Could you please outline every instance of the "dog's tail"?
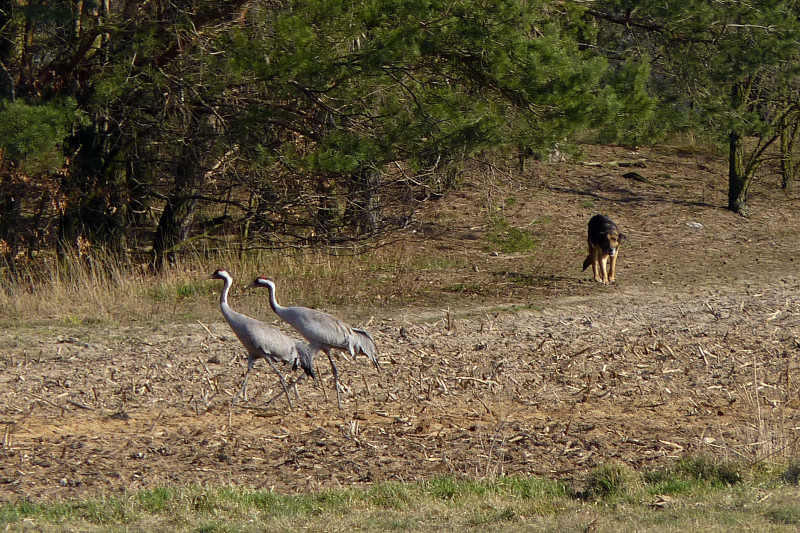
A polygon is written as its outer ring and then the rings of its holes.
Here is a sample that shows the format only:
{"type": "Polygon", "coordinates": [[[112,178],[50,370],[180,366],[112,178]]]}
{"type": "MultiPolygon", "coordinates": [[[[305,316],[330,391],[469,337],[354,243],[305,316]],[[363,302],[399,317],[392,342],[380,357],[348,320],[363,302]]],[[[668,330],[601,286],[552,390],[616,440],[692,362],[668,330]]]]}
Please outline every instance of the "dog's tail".
{"type": "Polygon", "coordinates": [[[589,255],[584,261],[582,270],[585,271],[591,263],[591,255],[589,255]]]}

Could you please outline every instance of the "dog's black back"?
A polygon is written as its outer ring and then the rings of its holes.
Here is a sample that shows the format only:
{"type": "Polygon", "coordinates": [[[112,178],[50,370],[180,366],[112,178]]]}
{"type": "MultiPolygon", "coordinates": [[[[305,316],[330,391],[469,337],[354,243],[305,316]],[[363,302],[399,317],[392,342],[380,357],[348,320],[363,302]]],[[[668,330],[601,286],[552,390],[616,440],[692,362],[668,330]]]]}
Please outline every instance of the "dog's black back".
{"type": "Polygon", "coordinates": [[[598,214],[591,218],[588,224],[588,238],[595,244],[601,245],[606,240],[605,237],[614,234],[619,235],[619,230],[616,224],[604,215],[598,214]]]}
{"type": "Polygon", "coordinates": [[[592,217],[588,224],[588,231],[589,253],[583,264],[584,271],[595,260],[601,256],[610,256],[615,258],[617,248],[626,235],[619,232],[617,225],[606,216],[599,214],[592,217]]]}

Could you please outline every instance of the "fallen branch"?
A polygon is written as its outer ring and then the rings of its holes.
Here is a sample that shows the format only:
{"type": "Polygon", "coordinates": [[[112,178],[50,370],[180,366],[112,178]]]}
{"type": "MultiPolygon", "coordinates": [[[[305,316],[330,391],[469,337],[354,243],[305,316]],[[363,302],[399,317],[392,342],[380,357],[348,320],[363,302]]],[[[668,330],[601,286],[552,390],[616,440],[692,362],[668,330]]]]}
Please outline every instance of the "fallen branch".
{"type": "Polygon", "coordinates": [[[634,159],[632,160],[609,161],[607,162],[584,162],[583,165],[587,166],[609,168],[632,167],[646,168],[646,159],[634,159]]]}

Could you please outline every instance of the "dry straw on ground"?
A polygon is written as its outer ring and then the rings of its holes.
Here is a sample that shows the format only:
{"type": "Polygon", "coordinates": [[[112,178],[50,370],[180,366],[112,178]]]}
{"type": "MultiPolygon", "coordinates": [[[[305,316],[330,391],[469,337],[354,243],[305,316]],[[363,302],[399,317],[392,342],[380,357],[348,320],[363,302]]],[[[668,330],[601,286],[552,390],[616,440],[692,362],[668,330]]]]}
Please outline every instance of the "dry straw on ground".
{"type": "MultiPolygon", "coordinates": [[[[780,194],[772,181],[762,180],[753,195],[754,219],[744,220],[715,206],[724,205],[724,164],[704,156],[654,148],[634,155],[645,160],[647,181],[626,179],[617,168],[567,164],[536,166],[533,175],[476,183],[431,208],[403,240],[370,255],[342,259],[318,256],[307,262],[265,255],[258,261],[204,267],[200,260],[159,280],[110,271],[53,286],[21,284],[4,292],[4,328],[0,334],[0,499],[65,497],[175,484],[238,484],[290,491],[392,480],[414,480],[447,473],[480,477],[522,473],[581,482],[596,466],[615,462],[636,468],[660,466],[691,454],[748,462],[796,461],[800,410],[796,356],[800,343],[798,276],[794,259],[800,249],[798,197],[780,194]],[[344,411],[337,410],[326,365],[318,360],[321,383],[302,382],[297,413],[290,412],[281,397],[264,410],[263,404],[280,390],[274,375],[258,364],[247,398],[228,418],[228,407],[244,376],[243,351],[218,312],[216,285],[203,280],[216,266],[227,266],[243,285],[258,273],[282,279],[281,302],[327,308],[352,322],[368,326],[378,342],[384,372],[378,373],[363,357],[353,364],[342,361],[344,411]],[[600,287],[579,270],[585,253],[585,222],[595,212],[609,212],[630,238],[621,251],[617,286],[600,287]],[[487,234],[498,227],[486,215],[487,190],[509,226],[525,230],[538,244],[525,252],[497,252],[487,234]]],[[[230,305],[260,319],[273,320],[263,295],[236,290],[230,305]]],[[[589,153],[590,161],[634,158],[622,148],[589,153]]]]}

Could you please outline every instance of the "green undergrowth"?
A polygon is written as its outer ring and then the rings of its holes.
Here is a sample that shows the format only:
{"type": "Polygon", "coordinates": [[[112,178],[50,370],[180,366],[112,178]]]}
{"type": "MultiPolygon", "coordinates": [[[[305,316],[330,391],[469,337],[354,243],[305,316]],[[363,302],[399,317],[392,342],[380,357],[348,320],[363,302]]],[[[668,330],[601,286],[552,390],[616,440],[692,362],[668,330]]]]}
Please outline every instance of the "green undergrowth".
{"type": "Polygon", "coordinates": [[[495,248],[504,253],[516,253],[527,252],[535,249],[538,245],[537,241],[530,231],[513,226],[502,216],[494,212],[490,217],[490,229],[488,233],[489,248],[495,248]]]}
{"type": "Polygon", "coordinates": [[[417,483],[386,482],[370,486],[297,494],[280,494],[273,491],[231,486],[194,486],[153,488],[120,496],[64,502],[41,502],[23,501],[0,506],[0,531],[171,531],[226,532],[277,531],[589,531],[682,531],[689,527],[702,531],[795,531],[800,525],[800,489],[796,482],[796,467],[774,469],[717,463],[705,458],[688,458],[663,469],[639,472],[621,464],[606,464],[593,470],[579,490],[561,481],[536,477],[510,476],[479,480],[444,476],[417,483]]]}

